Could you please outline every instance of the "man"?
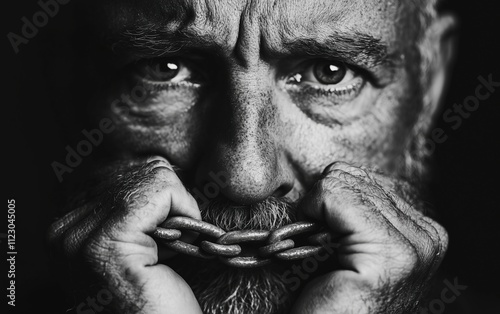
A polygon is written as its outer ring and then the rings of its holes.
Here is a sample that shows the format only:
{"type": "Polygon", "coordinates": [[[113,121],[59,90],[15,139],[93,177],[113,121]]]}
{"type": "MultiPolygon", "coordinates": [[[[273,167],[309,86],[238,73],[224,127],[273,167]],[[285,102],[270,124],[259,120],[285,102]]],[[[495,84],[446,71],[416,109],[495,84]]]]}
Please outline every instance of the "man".
{"type": "MultiPolygon", "coordinates": [[[[113,131],[106,135],[103,156],[96,157],[87,177],[77,182],[66,207],[69,213],[54,223],[49,231],[49,240],[61,266],[69,270],[64,279],[78,292],[98,282],[110,292],[105,309],[125,313],[416,313],[447,246],[447,232],[427,215],[424,197],[427,154],[425,140],[444,87],[452,49],[453,18],[436,14],[434,1],[366,1],[318,0],[291,1],[237,0],[233,1],[157,0],[146,3],[135,1],[92,1],[83,6],[85,30],[91,39],[88,52],[94,67],[90,116],[97,123],[106,117],[112,120],[113,131]],[[333,236],[338,245],[324,272],[299,277],[300,289],[290,289],[290,265],[273,258],[272,264],[248,269],[225,265],[218,258],[206,261],[173,252],[153,235],[156,228],[175,215],[206,221],[226,231],[248,229],[273,230],[299,220],[320,222],[333,236]],[[219,194],[205,202],[194,193],[215,182],[219,185],[219,194]]],[[[184,233],[182,240],[194,244],[197,235],[184,233]]],[[[88,308],[74,304],[78,312],[88,308]]]]}

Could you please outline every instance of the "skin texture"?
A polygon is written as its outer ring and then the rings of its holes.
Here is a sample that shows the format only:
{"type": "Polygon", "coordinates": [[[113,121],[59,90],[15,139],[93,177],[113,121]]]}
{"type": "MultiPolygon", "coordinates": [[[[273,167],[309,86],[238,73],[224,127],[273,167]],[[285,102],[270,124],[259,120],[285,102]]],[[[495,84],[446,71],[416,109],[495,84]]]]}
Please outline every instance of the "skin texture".
{"type": "Polygon", "coordinates": [[[88,190],[77,190],[68,215],[54,224],[49,231],[49,240],[56,253],[69,260],[81,255],[95,275],[109,286],[116,297],[113,303],[123,313],[200,313],[200,308],[189,287],[170,267],[158,263],[158,248],[148,233],[170,215],[182,215],[200,219],[199,207],[185,188],[202,187],[212,180],[208,173],[224,173],[227,183],[220,196],[236,204],[253,204],[271,197],[285,197],[299,203],[297,210],[299,216],[324,222],[342,240],[338,258],[341,268],[316,279],[306,287],[292,308],[292,313],[408,313],[416,310],[426,285],[442,259],[447,245],[447,234],[441,226],[423,214],[415,178],[408,179],[408,155],[418,121],[430,120],[439,98],[447,61],[440,57],[441,36],[451,24],[435,20],[433,36],[436,63],[431,73],[425,73],[434,89],[422,85],[416,42],[418,34],[408,27],[409,19],[403,19],[411,10],[395,1],[187,1],[153,1],[147,6],[135,1],[103,1],[89,3],[87,9],[94,13],[87,31],[95,41],[91,49],[100,48],[93,61],[99,70],[96,80],[105,82],[94,94],[88,110],[95,121],[104,116],[111,117],[116,128],[106,139],[107,161],[93,166],[99,185],[88,190]],[[348,66],[345,82],[336,85],[323,85],[307,74],[311,64],[320,60],[343,60],[348,66]],[[143,59],[175,60],[182,69],[179,76],[161,84],[156,80],[155,63],[145,63],[143,59]],[[135,86],[146,86],[146,97],[130,97],[135,86]],[[302,73],[301,82],[289,83],[296,73],[302,73]],[[330,91],[358,86],[348,92],[330,91]],[[177,166],[181,171],[173,172],[169,165],[177,166]]]}

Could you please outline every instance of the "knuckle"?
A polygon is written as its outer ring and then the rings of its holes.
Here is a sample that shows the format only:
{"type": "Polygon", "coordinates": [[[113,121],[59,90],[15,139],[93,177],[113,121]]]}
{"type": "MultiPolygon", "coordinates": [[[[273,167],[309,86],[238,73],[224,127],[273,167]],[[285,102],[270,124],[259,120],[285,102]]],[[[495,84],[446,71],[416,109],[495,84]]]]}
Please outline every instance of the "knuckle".
{"type": "Polygon", "coordinates": [[[335,161],[326,167],[324,171],[324,174],[327,174],[336,170],[342,170],[348,172],[351,167],[353,167],[352,165],[344,161],[335,161]]]}
{"type": "Polygon", "coordinates": [[[154,155],[152,156],[148,158],[147,158],[146,162],[148,163],[161,162],[166,162],[166,159],[163,157],[158,155],[154,155]]]}
{"type": "Polygon", "coordinates": [[[172,173],[172,171],[170,165],[164,162],[160,161],[153,161],[147,165],[149,171],[154,174],[163,174],[172,173]]]}
{"type": "Polygon", "coordinates": [[[421,257],[424,262],[428,263],[432,262],[432,261],[439,251],[439,248],[432,236],[427,232],[425,232],[425,234],[420,237],[419,242],[419,247],[421,247],[421,257]]]}
{"type": "Polygon", "coordinates": [[[415,246],[405,241],[400,247],[398,255],[393,258],[395,262],[401,265],[401,268],[411,271],[416,267],[418,267],[422,262],[421,256],[415,246]]]}
{"type": "Polygon", "coordinates": [[[336,161],[328,165],[325,169],[323,173],[326,174],[336,169],[341,169],[344,167],[348,166],[350,165],[343,161],[336,161]]]}
{"type": "Polygon", "coordinates": [[[439,224],[430,218],[425,216],[420,218],[426,222],[426,226],[422,226],[423,230],[423,235],[424,236],[420,237],[421,245],[423,248],[423,258],[427,263],[432,264],[436,260],[440,260],[443,258],[448,246],[448,234],[444,228],[439,224]]]}
{"type": "Polygon", "coordinates": [[[442,229],[442,231],[440,234],[440,240],[441,246],[440,244],[441,249],[442,254],[443,253],[447,251],[449,243],[449,237],[448,233],[444,228],[439,225],[442,229]]]}
{"type": "Polygon", "coordinates": [[[148,161],[147,166],[151,168],[152,169],[160,167],[170,167],[170,165],[166,160],[162,159],[156,159],[148,161]]]}
{"type": "Polygon", "coordinates": [[[366,170],[363,169],[352,164],[342,161],[337,161],[333,163],[326,167],[323,173],[325,175],[339,171],[360,177],[364,177],[368,175],[366,171],[366,170]]]}
{"type": "Polygon", "coordinates": [[[89,211],[91,207],[89,206],[83,206],[75,209],[67,213],[62,217],[53,222],[49,227],[46,232],[47,240],[49,244],[60,241],[59,240],[62,236],[71,226],[71,225],[75,223],[84,217],[89,211]]]}
{"type": "Polygon", "coordinates": [[[59,219],[51,224],[48,229],[46,233],[47,240],[49,245],[51,246],[55,246],[59,241],[63,233],[63,231],[65,224],[63,219],[59,219]]]}
{"type": "Polygon", "coordinates": [[[432,239],[433,247],[434,247],[437,254],[441,254],[447,251],[449,241],[449,237],[448,233],[444,227],[435,221],[427,217],[423,218],[426,219],[432,227],[430,231],[429,229],[429,234],[432,239]]]}
{"type": "Polygon", "coordinates": [[[154,166],[148,165],[148,167],[145,180],[141,183],[147,183],[147,185],[155,185],[159,184],[162,185],[166,183],[170,185],[175,185],[178,181],[177,177],[171,168],[162,165],[154,166]]]}
{"type": "Polygon", "coordinates": [[[171,165],[165,160],[153,160],[141,166],[135,175],[138,181],[146,181],[158,179],[166,180],[167,179],[172,178],[172,174],[175,174],[171,165]]]}
{"type": "Polygon", "coordinates": [[[318,181],[317,185],[319,192],[323,194],[326,193],[330,193],[339,189],[340,189],[345,186],[345,183],[340,180],[336,179],[332,177],[327,177],[323,179],[319,181],[318,181]]]}
{"type": "Polygon", "coordinates": [[[88,213],[89,207],[80,207],[70,212],[69,212],[61,218],[52,223],[46,232],[46,240],[48,245],[50,249],[54,250],[55,252],[64,251],[68,248],[73,246],[70,239],[68,239],[69,235],[74,232],[74,225],[77,225],[88,213]]]}
{"type": "Polygon", "coordinates": [[[334,169],[329,173],[328,178],[331,180],[344,180],[348,175],[349,177],[349,173],[345,172],[344,170],[338,169],[334,169]]]}
{"type": "Polygon", "coordinates": [[[170,170],[164,167],[160,166],[156,167],[155,167],[150,170],[151,175],[156,178],[166,179],[171,177],[172,173],[170,170]]]}

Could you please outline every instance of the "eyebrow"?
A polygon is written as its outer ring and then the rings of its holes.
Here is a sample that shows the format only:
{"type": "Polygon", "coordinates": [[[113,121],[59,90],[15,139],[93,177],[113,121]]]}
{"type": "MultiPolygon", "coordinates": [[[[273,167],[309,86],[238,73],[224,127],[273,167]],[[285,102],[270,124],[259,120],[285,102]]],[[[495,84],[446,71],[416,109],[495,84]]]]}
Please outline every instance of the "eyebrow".
{"type": "Polygon", "coordinates": [[[170,30],[161,29],[156,26],[148,25],[125,30],[118,35],[108,39],[108,41],[113,52],[120,55],[131,55],[137,57],[160,57],[184,52],[187,50],[216,50],[217,46],[213,36],[196,34],[191,34],[182,29],[170,30]]]}
{"type": "Polygon", "coordinates": [[[389,48],[387,44],[383,43],[381,39],[376,38],[370,35],[358,32],[348,33],[334,32],[318,39],[314,38],[298,38],[288,41],[283,44],[284,52],[280,52],[269,50],[265,52],[274,58],[283,57],[283,54],[288,54],[293,56],[297,55],[326,58],[331,58],[345,63],[364,67],[371,68],[381,65],[394,66],[397,62],[397,53],[388,53],[389,48]]]}
{"type": "MultiPolygon", "coordinates": [[[[388,53],[388,46],[379,39],[367,34],[359,32],[348,33],[336,31],[320,38],[298,37],[280,44],[280,49],[272,48],[263,41],[263,56],[272,59],[278,59],[297,56],[306,57],[334,59],[352,65],[368,68],[373,68],[381,65],[392,68],[400,62],[398,53],[388,53]]],[[[126,30],[112,40],[111,48],[115,53],[128,56],[147,58],[181,54],[190,51],[210,51],[214,53],[224,48],[217,44],[217,35],[192,34],[184,29],[167,30],[151,25],[126,30]]]]}

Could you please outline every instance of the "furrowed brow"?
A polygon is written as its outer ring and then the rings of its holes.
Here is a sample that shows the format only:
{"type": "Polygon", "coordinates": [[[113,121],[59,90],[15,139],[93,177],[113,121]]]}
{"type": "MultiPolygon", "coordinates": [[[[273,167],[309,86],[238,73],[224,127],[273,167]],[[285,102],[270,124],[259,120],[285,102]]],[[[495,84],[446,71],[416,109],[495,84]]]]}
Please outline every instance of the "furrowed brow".
{"type": "Polygon", "coordinates": [[[173,30],[154,28],[156,27],[137,27],[133,29],[127,29],[114,38],[110,40],[111,44],[111,48],[116,54],[141,58],[145,58],[160,57],[180,53],[184,51],[195,50],[215,50],[214,41],[208,36],[200,36],[200,34],[190,34],[188,31],[180,29],[173,30]]]}
{"type": "MultiPolygon", "coordinates": [[[[375,38],[370,35],[356,32],[352,34],[336,33],[320,38],[298,38],[284,43],[285,53],[290,55],[309,56],[324,58],[330,58],[350,64],[364,67],[371,68],[381,65],[386,65],[393,66],[396,62],[395,54],[388,54],[388,46],[379,39],[375,38]]],[[[272,55],[277,54],[283,54],[283,52],[267,52],[272,55]]]]}

